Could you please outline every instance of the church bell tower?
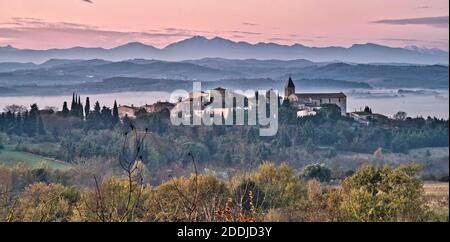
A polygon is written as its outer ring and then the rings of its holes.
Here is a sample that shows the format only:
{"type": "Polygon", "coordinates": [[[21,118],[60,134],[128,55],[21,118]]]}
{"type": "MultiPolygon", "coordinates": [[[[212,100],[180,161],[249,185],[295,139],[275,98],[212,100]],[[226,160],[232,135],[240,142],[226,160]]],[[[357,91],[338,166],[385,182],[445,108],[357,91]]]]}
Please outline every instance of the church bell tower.
{"type": "Polygon", "coordinates": [[[295,86],[293,82],[291,77],[289,77],[289,79],[285,87],[285,99],[287,99],[290,95],[295,93],[295,86]]]}

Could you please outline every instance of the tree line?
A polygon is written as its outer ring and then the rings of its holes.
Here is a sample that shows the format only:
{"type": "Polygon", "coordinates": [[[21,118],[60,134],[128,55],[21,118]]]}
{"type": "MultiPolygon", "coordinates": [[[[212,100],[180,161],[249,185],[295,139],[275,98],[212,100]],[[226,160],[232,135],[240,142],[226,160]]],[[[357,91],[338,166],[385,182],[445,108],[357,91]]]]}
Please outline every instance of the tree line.
{"type": "Polygon", "coordinates": [[[316,116],[297,118],[294,108],[285,103],[279,106],[279,129],[277,135],[270,137],[259,137],[258,132],[259,126],[171,126],[168,110],[155,113],[139,112],[136,118],[132,120],[126,117],[120,122],[116,101],[112,109],[101,105],[97,101],[91,109],[89,98],[82,104],[79,96],[74,94],[69,108],[66,102],[60,112],[52,112],[47,109],[39,110],[36,105],[29,111],[6,110],[0,117],[0,131],[6,134],[8,142],[17,150],[31,153],[72,163],[82,160],[110,160],[115,158],[123,146],[123,135],[132,125],[141,130],[146,130],[150,132],[146,143],[142,148],[143,163],[148,167],[158,170],[154,177],[156,183],[164,180],[164,171],[179,163],[183,165],[187,162],[184,155],[189,150],[197,157],[199,164],[226,167],[242,167],[250,163],[257,164],[266,160],[277,162],[287,161],[300,167],[318,159],[332,159],[342,151],[372,154],[381,147],[384,152],[397,152],[408,153],[411,149],[430,147],[448,147],[449,142],[448,129],[448,120],[434,118],[410,117],[399,119],[374,120],[368,125],[361,124],[348,117],[341,116],[340,111],[336,105],[324,106],[316,116]],[[35,125],[25,124],[25,120],[35,125]]]}
{"type": "Polygon", "coordinates": [[[119,116],[117,102],[115,101],[112,109],[106,106],[101,107],[100,103],[97,100],[91,110],[89,97],[86,97],[85,104],[81,103],[81,97],[74,93],[73,95],[71,104],[69,109],[67,102],[64,102],[61,111],[56,111],[50,108],[41,110],[38,108],[37,104],[30,105],[30,110],[24,106],[14,105],[8,105],[0,115],[0,132],[19,135],[37,136],[46,134],[46,131],[42,116],[47,115],[54,115],[66,118],[78,118],[80,123],[87,129],[111,129],[120,121],[119,116]]]}

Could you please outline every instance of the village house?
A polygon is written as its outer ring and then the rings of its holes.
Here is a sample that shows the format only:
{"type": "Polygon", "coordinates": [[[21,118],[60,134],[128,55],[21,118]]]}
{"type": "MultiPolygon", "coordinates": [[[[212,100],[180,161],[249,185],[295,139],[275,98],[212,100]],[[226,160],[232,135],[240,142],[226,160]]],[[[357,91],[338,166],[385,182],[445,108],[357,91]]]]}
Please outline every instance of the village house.
{"type": "Polygon", "coordinates": [[[174,108],[175,104],[169,102],[163,101],[165,102],[159,101],[155,103],[150,105],[145,105],[140,107],[136,107],[132,105],[131,106],[123,105],[119,105],[118,109],[119,117],[120,118],[122,119],[126,116],[130,118],[136,118],[137,113],[140,111],[144,111],[148,113],[156,113],[164,111],[162,110],[166,110],[170,111],[173,107],[174,108]]]}
{"type": "Polygon", "coordinates": [[[166,109],[170,111],[173,107],[174,109],[175,104],[165,101],[164,102],[160,101],[159,101],[155,103],[150,105],[145,105],[142,107],[147,113],[151,113],[160,112],[166,109]]]}
{"type": "Polygon", "coordinates": [[[387,116],[380,114],[370,112],[366,111],[356,111],[350,113],[350,117],[351,117],[356,121],[359,123],[367,125],[371,122],[376,121],[381,121],[379,122],[386,121],[389,119],[387,116]]]}
{"type": "MultiPolygon", "coordinates": [[[[212,96],[211,98],[210,92],[198,91],[189,93],[189,97],[179,102],[175,105],[174,110],[183,110],[182,105],[190,106],[191,113],[187,114],[181,114],[186,118],[190,119],[194,116],[201,117],[206,114],[210,115],[211,117],[218,114],[225,120],[229,118],[233,113],[233,109],[245,108],[239,106],[231,108],[226,107],[225,103],[226,95],[231,95],[237,99],[246,100],[246,97],[240,94],[232,92],[226,92],[226,89],[219,87],[210,90],[217,91],[221,95],[222,101],[222,105],[219,107],[211,107],[210,104],[212,104],[214,100],[212,96]],[[193,110],[192,106],[194,102],[200,103],[200,108],[197,110],[193,110]]],[[[180,115],[180,112],[175,112],[171,115],[180,115]]]]}
{"type": "Polygon", "coordinates": [[[132,106],[134,105],[129,106],[125,105],[119,105],[118,110],[119,118],[122,119],[126,116],[130,118],[136,118],[136,114],[139,110],[139,108],[137,107],[132,106]]]}
{"type": "Polygon", "coordinates": [[[346,96],[343,92],[335,93],[296,93],[295,86],[293,82],[290,76],[285,87],[285,99],[293,106],[297,108],[297,116],[300,117],[311,115],[315,115],[322,105],[327,104],[333,104],[337,105],[340,109],[343,116],[347,115],[347,103],[346,96]]]}

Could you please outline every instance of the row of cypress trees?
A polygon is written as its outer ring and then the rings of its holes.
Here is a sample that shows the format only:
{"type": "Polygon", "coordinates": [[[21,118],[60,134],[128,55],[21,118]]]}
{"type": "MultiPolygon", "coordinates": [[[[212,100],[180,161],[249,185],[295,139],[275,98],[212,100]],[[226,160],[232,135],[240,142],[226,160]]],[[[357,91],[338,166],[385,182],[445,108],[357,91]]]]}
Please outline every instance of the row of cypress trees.
{"type": "Polygon", "coordinates": [[[94,110],[91,110],[90,105],[90,101],[89,97],[86,97],[85,105],[83,108],[83,104],[81,101],[81,97],[74,93],[73,94],[72,102],[69,110],[67,102],[63,102],[62,115],[65,117],[78,117],[82,119],[88,120],[92,118],[94,119],[97,118],[102,117],[107,119],[111,119],[112,123],[115,124],[119,121],[119,115],[117,103],[118,102],[114,101],[114,105],[112,110],[105,106],[101,107],[99,102],[97,101],[94,106],[94,110]]]}

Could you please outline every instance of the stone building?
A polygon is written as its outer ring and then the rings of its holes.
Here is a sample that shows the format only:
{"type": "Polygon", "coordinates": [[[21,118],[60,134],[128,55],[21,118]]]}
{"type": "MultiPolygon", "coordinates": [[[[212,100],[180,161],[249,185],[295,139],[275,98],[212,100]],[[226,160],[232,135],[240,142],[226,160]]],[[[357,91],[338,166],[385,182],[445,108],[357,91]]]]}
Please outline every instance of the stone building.
{"type": "Polygon", "coordinates": [[[343,92],[335,93],[296,93],[295,86],[293,82],[291,77],[290,77],[285,87],[285,98],[290,104],[298,109],[297,115],[300,116],[315,115],[316,111],[320,109],[322,105],[327,104],[333,104],[337,105],[340,109],[342,115],[347,115],[347,101],[346,96],[343,92]]]}

